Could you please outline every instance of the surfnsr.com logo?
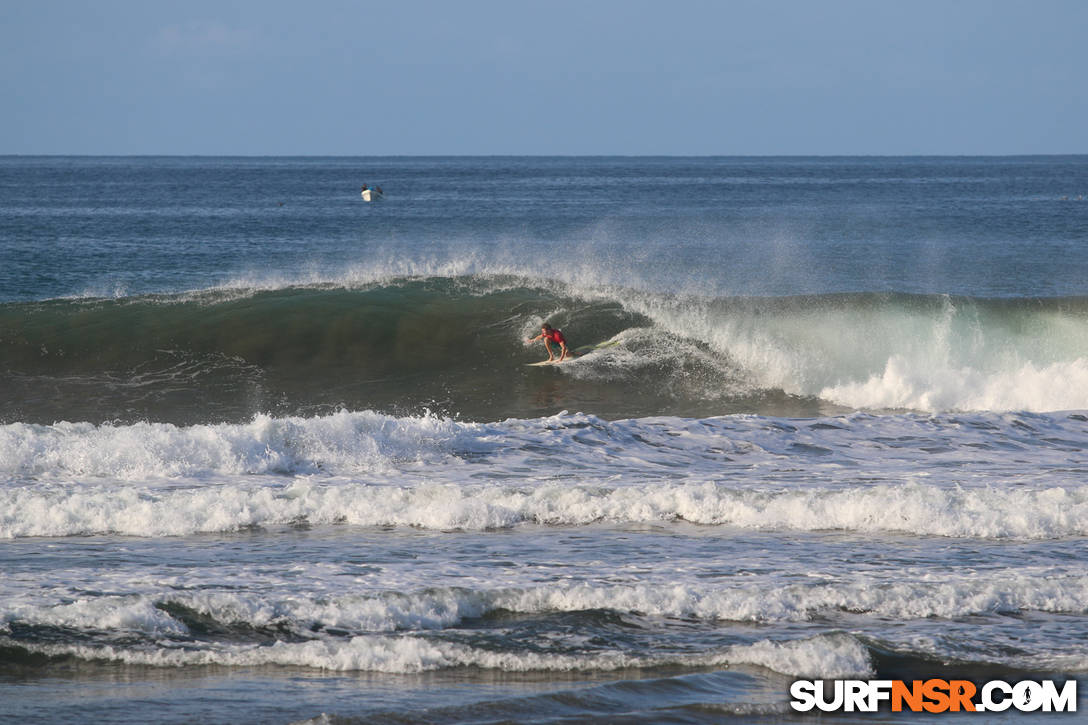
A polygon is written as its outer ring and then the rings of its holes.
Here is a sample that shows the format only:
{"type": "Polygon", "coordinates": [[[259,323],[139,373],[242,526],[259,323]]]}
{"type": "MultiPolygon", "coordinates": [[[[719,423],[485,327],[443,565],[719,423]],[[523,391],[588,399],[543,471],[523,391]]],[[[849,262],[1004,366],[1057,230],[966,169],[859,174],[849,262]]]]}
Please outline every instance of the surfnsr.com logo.
{"type": "Polygon", "coordinates": [[[1012,683],[999,680],[988,681],[979,686],[968,680],[929,679],[908,681],[900,680],[797,680],[790,687],[791,707],[794,711],[807,712],[815,709],[826,712],[875,712],[887,706],[893,712],[1001,712],[1012,709],[1022,712],[1077,712],[1077,680],[1070,680],[1059,684],[1051,680],[1034,681],[1028,680],[1012,683]]]}

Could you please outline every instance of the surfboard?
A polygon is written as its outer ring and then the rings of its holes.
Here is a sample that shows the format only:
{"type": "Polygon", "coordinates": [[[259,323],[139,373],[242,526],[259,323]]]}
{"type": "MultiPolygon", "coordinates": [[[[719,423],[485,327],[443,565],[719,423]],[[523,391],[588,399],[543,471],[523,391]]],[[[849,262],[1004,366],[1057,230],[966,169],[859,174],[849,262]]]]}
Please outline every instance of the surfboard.
{"type": "Polygon", "coordinates": [[[619,345],[621,341],[615,340],[609,340],[600,343],[582,346],[578,347],[573,350],[576,355],[583,355],[589,352],[614,346],[619,345]]]}
{"type": "MultiPolygon", "coordinates": [[[[593,351],[614,346],[621,343],[615,340],[611,340],[595,344],[581,346],[573,349],[573,353],[578,356],[586,354],[593,351]]],[[[569,357],[564,361],[552,360],[546,360],[527,364],[527,366],[534,367],[563,364],[570,362],[575,358],[569,357]]]]}

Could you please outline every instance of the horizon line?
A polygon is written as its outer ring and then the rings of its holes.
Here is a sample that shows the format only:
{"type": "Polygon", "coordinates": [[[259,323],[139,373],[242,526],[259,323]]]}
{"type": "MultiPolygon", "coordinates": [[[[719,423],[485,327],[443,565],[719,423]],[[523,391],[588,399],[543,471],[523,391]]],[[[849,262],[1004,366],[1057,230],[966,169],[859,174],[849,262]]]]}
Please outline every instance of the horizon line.
{"type": "Polygon", "coordinates": [[[343,154],[309,154],[191,153],[0,153],[0,158],[254,158],[497,158],[664,158],[687,159],[724,158],[754,159],[797,158],[1023,158],[1088,156],[1088,152],[1032,153],[907,153],[902,154],[862,153],[818,153],[748,154],[551,154],[481,153],[343,154]]]}

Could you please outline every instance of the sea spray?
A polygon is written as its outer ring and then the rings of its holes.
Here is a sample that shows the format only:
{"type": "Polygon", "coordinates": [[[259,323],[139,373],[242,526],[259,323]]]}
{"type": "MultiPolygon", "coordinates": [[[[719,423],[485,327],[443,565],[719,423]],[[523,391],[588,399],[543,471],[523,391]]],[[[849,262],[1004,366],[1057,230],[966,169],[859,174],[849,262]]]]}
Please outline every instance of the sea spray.
{"type": "Polygon", "coordinates": [[[4,422],[143,420],[182,423],[249,419],[256,413],[294,415],[348,408],[400,413],[430,408],[484,422],[556,412],[553,401],[568,409],[593,409],[612,419],[660,412],[697,417],[736,412],[809,415],[844,409],[944,411],[1013,410],[1049,411],[1088,408],[1088,302],[1083,298],[1003,300],[896,294],[861,294],[766,298],[710,298],[663,294],[635,289],[541,281],[507,275],[382,279],[369,286],[286,286],[235,295],[220,289],[196,295],[0,304],[0,380],[12,393],[4,422]],[[543,352],[525,345],[527,334],[545,321],[562,328],[574,347],[608,341],[612,344],[561,370],[526,370],[543,352]]]}

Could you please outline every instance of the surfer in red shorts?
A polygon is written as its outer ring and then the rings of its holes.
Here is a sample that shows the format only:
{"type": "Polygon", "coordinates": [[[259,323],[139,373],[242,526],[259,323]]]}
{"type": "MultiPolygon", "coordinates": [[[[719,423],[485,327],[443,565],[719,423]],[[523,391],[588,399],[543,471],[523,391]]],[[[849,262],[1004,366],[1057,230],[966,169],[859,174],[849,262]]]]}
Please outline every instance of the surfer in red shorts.
{"type": "Polygon", "coordinates": [[[555,357],[550,343],[557,344],[560,354],[557,362],[561,362],[568,357],[569,353],[566,340],[562,332],[546,323],[543,323],[541,330],[541,334],[527,341],[530,343],[543,339],[548,355],[548,361],[554,361],[555,357]]]}

